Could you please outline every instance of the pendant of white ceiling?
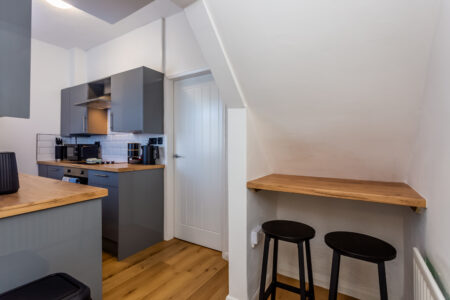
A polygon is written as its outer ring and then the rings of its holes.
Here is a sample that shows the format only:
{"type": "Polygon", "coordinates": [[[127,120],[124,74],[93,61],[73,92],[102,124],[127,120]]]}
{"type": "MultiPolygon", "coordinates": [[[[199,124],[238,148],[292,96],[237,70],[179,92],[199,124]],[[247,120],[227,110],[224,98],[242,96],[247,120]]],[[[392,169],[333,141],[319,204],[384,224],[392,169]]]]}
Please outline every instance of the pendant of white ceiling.
{"type": "Polygon", "coordinates": [[[68,9],[73,7],[73,6],[61,0],[46,0],[48,3],[55,7],[62,9],[68,9]]]}

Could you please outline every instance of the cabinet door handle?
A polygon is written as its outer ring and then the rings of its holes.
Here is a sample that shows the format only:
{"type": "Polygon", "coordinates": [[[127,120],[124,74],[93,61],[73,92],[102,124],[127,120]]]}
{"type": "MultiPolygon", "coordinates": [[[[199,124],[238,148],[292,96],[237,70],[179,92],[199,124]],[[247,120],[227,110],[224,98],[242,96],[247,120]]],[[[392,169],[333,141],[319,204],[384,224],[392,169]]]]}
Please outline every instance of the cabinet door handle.
{"type": "Polygon", "coordinates": [[[113,131],[113,119],[114,121],[113,117],[113,113],[111,111],[110,116],[110,131],[113,131]]]}
{"type": "Polygon", "coordinates": [[[95,176],[100,177],[106,178],[110,176],[107,175],[99,174],[94,174],[95,176]]]}
{"type": "Polygon", "coordinates": [[[58,169],[56,168],[52,168],[49,170],[54,171],[58,171],[58,169]]]}

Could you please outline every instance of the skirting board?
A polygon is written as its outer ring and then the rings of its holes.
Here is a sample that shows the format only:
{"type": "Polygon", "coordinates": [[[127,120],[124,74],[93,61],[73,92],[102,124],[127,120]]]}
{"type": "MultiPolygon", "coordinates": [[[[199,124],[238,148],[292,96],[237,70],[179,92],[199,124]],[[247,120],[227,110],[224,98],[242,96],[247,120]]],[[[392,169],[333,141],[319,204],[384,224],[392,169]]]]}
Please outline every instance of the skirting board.
{"type": "Polygon", "coordinates": [[[240,300],[229,295],[227,295],[226,300],[240,300]]]}

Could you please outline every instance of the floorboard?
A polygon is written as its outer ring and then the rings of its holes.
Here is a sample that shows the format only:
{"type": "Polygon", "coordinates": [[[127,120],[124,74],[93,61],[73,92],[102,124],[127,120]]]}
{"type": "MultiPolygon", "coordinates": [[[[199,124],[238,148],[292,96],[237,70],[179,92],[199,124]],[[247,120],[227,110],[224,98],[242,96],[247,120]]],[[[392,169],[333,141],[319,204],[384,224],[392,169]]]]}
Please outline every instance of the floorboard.
{"type": "MultiPolygon", "coordinates": [[[[224,300],[228,293],[228,264],[222,257],[220,252],[176,239],[159,243],[121,261],[107,253],[103,253],[103,299],[108,300],[122,299],[127,300],[139,300],[143,299],[160,300],[172,299],[181,300],[224,300]]],[[[297,300],[300,296],[277,288],[277,300],[297,300]]],[[[328,290],[315,286],[316,300],[324,300],[328,299],[328,290]]],[[[297,286],[299,284],[297,280],[280,275],[278,281],[297,286]]],[[[338,300],[355,300],[355,298],[339,295],[338,300]]]]}

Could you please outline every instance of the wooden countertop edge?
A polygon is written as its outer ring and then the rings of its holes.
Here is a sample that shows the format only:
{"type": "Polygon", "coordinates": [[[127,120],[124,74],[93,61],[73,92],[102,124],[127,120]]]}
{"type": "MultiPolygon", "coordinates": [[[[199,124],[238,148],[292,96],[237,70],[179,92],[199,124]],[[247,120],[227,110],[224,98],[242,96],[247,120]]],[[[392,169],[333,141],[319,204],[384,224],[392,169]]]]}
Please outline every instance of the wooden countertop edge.
{"type": "Polygon", "coordinates": [[[67,167],[78,168],[92,170],[100,171],[117,173],[128,172],[140,171],[156,169],[165,169],[165,164],[151,165],[144,165],[140,164],[132,165],[123,163],[124,167],[118,166],[122,164],[120,163],[109,165],[95,165],[77,164],[65,162],[47,161],[37,161],[37,164],[44,165],[54,166],[67,167]]]}
{"type": "MultiPolygon", "coordinates": [[[[374,194],[360,193],[350,191],[346,191],[345,193],[337,191],[331,189],[311,188],[291,185],[289,186],[278,184],[261,183],[257,182],[260,178],[247,182],[247,188],[252,189],[291,193],[308,195],[352,200],[378,203],[395,205],[406,206],[414,208],[426,208],[426,201],[423,197],[417,198],[407,197],[395,195],[390,195],[388,196],[379,194],[379,195],[374,194]]],[[[408,187],[412,189],[409,185],[405,184],[408,187]]],[[[392,184],[391,182],[386,184],[392,184]]]]}
{"type": "Polygon", "coordinates": [[[101,198],[108,196],[108,190],[101,188],[95,188],[98,190],[94,192],[86,192],[74,195],[56,198],[47,201],[35,202],[20,204],[11,207],[0,209],[0,219],[43,210],[54,208],[87,201],[93,200],[101,198]]]}

